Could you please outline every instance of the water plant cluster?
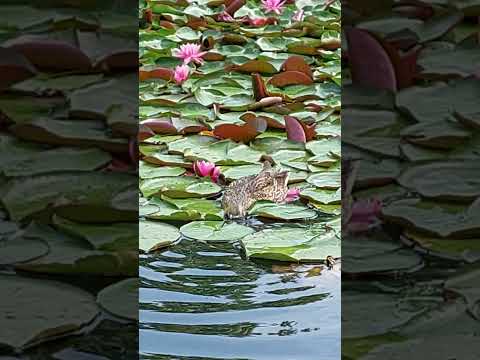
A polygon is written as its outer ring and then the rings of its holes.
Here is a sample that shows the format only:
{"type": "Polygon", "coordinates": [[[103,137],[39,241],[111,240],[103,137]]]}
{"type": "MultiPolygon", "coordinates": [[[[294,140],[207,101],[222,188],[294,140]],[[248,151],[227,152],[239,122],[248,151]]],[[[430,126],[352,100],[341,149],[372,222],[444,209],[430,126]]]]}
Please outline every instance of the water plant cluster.
{"type": "Polygon", "coordinates": [[[479,253],[479,157],[480,153],[479,108],[480,81],[478,75],[479,40],[478,35],[478,2],[421,2],[414,4],[394,4],[388,1],[378,8],[350,1],[344,23],[345,47],[344,86],[342,90],[343,149],[346,198],[350,208],[344,212],[350,216],[342,243],[343,260],[342,301],[343,356],[349,359],[400,358],[406,355],[415,358],[430,356],[466,357],[476,346],[480,315],[478,305],[479,253]]]}
{"type": "Polygon", "coordinates": [[[1,39],[0,58],[0,182],[2,189],[0,198],[0,272],[2,327],[0,334],[0,348],[4,351],[27,351],[33,356],[39,352],[46,357],[65,350],[61,356],[75,357],[90,353],[115,357],[120,354],[136,355],[137,280],[131,278],[137,275],[137,190],[136,157],[132,160],[128,148],[133,146],[138,126],[136,97],[137,85],[137,16],[117,1],[105,1],[103,10],[86,1],[80,8],[70,7],[70,2],[55,1],[57,8],[49,7],[46,1],[40,8],[18,2],[1,5],[0,35],[1,39]],[[88,335],[76,336],[40,347],[30,348],[57,338],[83,334],[88,331],[88,335]],[[130,330],[130,338],[117,328],[121,325],[125,331],[130,330]],[[110,341],[99,343],[98,337],[107,336],[110,341]]]}
{"type": "Polygon", "coordinates": [[[292,262],[307,261],[322,262],[327,255],[340,257],[340,84],[340,2],[294,1],[237,1],[141,1],[140,62],[140,216],[141,249],[146,252],[160,249],[187,238],[202,241],[240,241],[248,257],[292,262]],[[264,225],[258,229],[244,222],[226,221],[220,200],[225,185],[237,179],[260,173],[264,157],[272,159],[278,168],[289,172],[289,198],[283,203],[260,201],[249,209],[248,217],[264,225]]]}

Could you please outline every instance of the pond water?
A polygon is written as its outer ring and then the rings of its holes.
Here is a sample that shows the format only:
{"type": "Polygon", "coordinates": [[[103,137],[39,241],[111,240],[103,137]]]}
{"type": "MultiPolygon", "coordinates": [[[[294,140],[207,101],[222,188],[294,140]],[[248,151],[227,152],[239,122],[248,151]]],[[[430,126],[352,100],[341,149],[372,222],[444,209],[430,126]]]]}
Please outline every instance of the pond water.
{"type": "Polygon", "coordinates": [[[186,239],[177,244],[158,253],[140,257],[140,359],[219,359],[286,360],[340,359],[340,266],[328,269],[322,265],[295,265],[245,260],[239,243],[208,243],[186,239]]]}

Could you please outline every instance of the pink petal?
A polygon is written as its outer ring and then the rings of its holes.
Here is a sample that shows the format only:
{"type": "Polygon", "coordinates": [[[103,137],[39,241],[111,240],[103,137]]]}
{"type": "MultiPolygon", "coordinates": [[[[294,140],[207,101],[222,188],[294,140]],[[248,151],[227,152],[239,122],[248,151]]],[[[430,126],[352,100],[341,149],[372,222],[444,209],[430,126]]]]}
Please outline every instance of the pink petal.
{"type": "Polygon", "coordinates": [[[351,222],[374,222],[380,213],[382,207],[382,203],[378,200],[374,199],[375,200],[362,200],[358,201],[353,204],[352,209],[351,222]]]}
{"type": "Polygon", "coordinates": [[[215,166],[210,176],[213,182],[216,183],[218,182],[218,179],[220,175],[220,168],[216,167],[215,166]]]}
{"type": "Polygon", "coordinates": [[[285,202],[292,202],[298,199],[300,194],[300,190],[297,188],[292,188],[288,190],[287,193],[285,200],[285,202]]]}

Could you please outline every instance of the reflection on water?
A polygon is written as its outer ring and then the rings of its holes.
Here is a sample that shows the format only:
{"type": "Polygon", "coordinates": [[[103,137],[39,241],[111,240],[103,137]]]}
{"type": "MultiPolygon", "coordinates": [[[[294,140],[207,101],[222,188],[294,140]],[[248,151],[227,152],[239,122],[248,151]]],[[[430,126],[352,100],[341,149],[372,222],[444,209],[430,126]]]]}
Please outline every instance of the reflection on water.
{"type": "Polygon", "coordinates": [[[210,244],[184,239],[177,245],[160,253],[140,258],[140,359],[199,359],[304,360],[340,359],[340,273],[338,269],[328,270],[321,265],[284,265],[247,261],[239,256],[241,252],[237,244],[210,244]]]}

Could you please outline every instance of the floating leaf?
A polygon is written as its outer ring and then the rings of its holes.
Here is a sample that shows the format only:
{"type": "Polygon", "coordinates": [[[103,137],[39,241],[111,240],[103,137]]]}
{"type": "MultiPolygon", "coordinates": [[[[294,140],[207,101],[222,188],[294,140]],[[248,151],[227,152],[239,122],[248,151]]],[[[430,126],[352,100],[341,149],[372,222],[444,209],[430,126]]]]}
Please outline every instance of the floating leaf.
{"type": "Polygon", "coordinates": [[[254,232],[254,230],[246,226],[234,223],[228,223],[221,221],[196,221],[185,225],[180,228],[181,233],[185,236],[193,239],[207,241],[229,241],[238,240],[254,232]]]}
{"type": "Polygon", "coordinates": [[[291,85],[300,85],[298,84],[308,85],[313,84],[313,80],[304,73],[299,71],[287,71],[275,75],[270,79],[269,84],[282,88],[283,87],[291,85]]]}
{"type": "Polygon", "coordinates": [[[249,211],[250,214],[260,217],[265,218],[288,221],[295,220],[306,220],[315,218],[317,215],[316,211],[309,209],[305,206],[292,204],[281,204],[269,203],[257,202],[249,211]]]}
{"type": "Polygon", "coordinates": [[[100,291],[97,296],[97,301],[99,305],[110,313],[121,318],[125,318],[131,320],[138,320],[138,297],[139,279],[125,279],[109,286],[100,291]]]}
{"type": "Polygon", "coordinates": [[[156,209],[147,212],[144,210],[146,218],[157,220],[182,221],[203,220],[222,220],[224,216],[222,209],[216,201],[211,200],[194,198],[188,199],[173,199],[164,196],[161,201],[159,198],[154,197],[149,201],[147,206],[154,206],[156,209]]]}
{"type": "Polygon", "coordinates": [[[154,178],[143,181],[140,186],[140,190],[146,198],[147,197],[157,194],[161,194],[173,198],[188,198],[192,197],[196,198],[217,195],[221,190],[221,188],[210,180],[203,180],[191,177],[162,177],[160,178],[154,178]]]}
{"type": "Polygon", "coordinates": [[[268,62],[263,60],[250,60],[241,65],[237,66],[234,66],[232,70],[245,73],[256,73],[269,74],[273,74],[277,72],[277,69],[272,65],[268,62]]]}
{"type": "Polygon", "coordinates": [[[283,63],[282,67],[282,71],[288,72],[291,71],[302,72],[310,78],[313,79],[313,75],[312,71],[310,67],[302,56],[291,56],[283,63]]]}
{"type": "Polygon", "coordinates": [[[215,127],[214,131],[214,135],[222,139],[230,139],[237,142],[243,142],[247,143],[254,139],[259,133],[264,132],[267,128],[267,123],[264,119],[260,118],[254,118],[256,119],[246,120],[244,125],[229,124],[225,124],[215,127]]]}
{"type": "Polygon", "coordinates": [[[395,70],[387,53],[375,37],[374,37],[366,31],[353,28],[349,28],[346,33],[350,55],[350,59],[352,71],[352,77],[354,82],[362,86],[371,87],[396,91],[397,85],[395,70]],[[372,68],[379,70],[372,73],[372,68]]]}
{"type": "Polygon", "coordinates": [[[318,224],[309,228],[302,228],[288,227],[267,229],[254,233],[243,238],[241,242],[248,257],[261,258],[273,260],[292,262],[323,262],[327,256],[340,257],[340,242],[338,233],[332,229],[318,224]]]}
{"type": "Polygon", "coordinates": [[[162,248],[170,245],[180,238],[180,234],[179,230],[175,227],[171,225],[160,222],[148,221],[144,220],[140,220],[139,223],[139,249],[144,252],[150,252],[158,250],[162,248]]]}
{"type": "Polygon", "coordinates": [[[4,293],[0,301],[0,308],[3,315],[1,321],[5,327],[0,336],[0,344],[13,349],[20,349],[61,336],[73,334],[91,322],[98,315],[99,310],[92,295],[81,289],[62,282],[47,280],[41,280],[9,275],[0,275],[0,283],[4,293]],[[69,306],[51,306],[51,302],[47,300],[53,298],[60,304],[69,304],[69,306]],[[24,295],[18,297],[19,292],[24,295]]]}

